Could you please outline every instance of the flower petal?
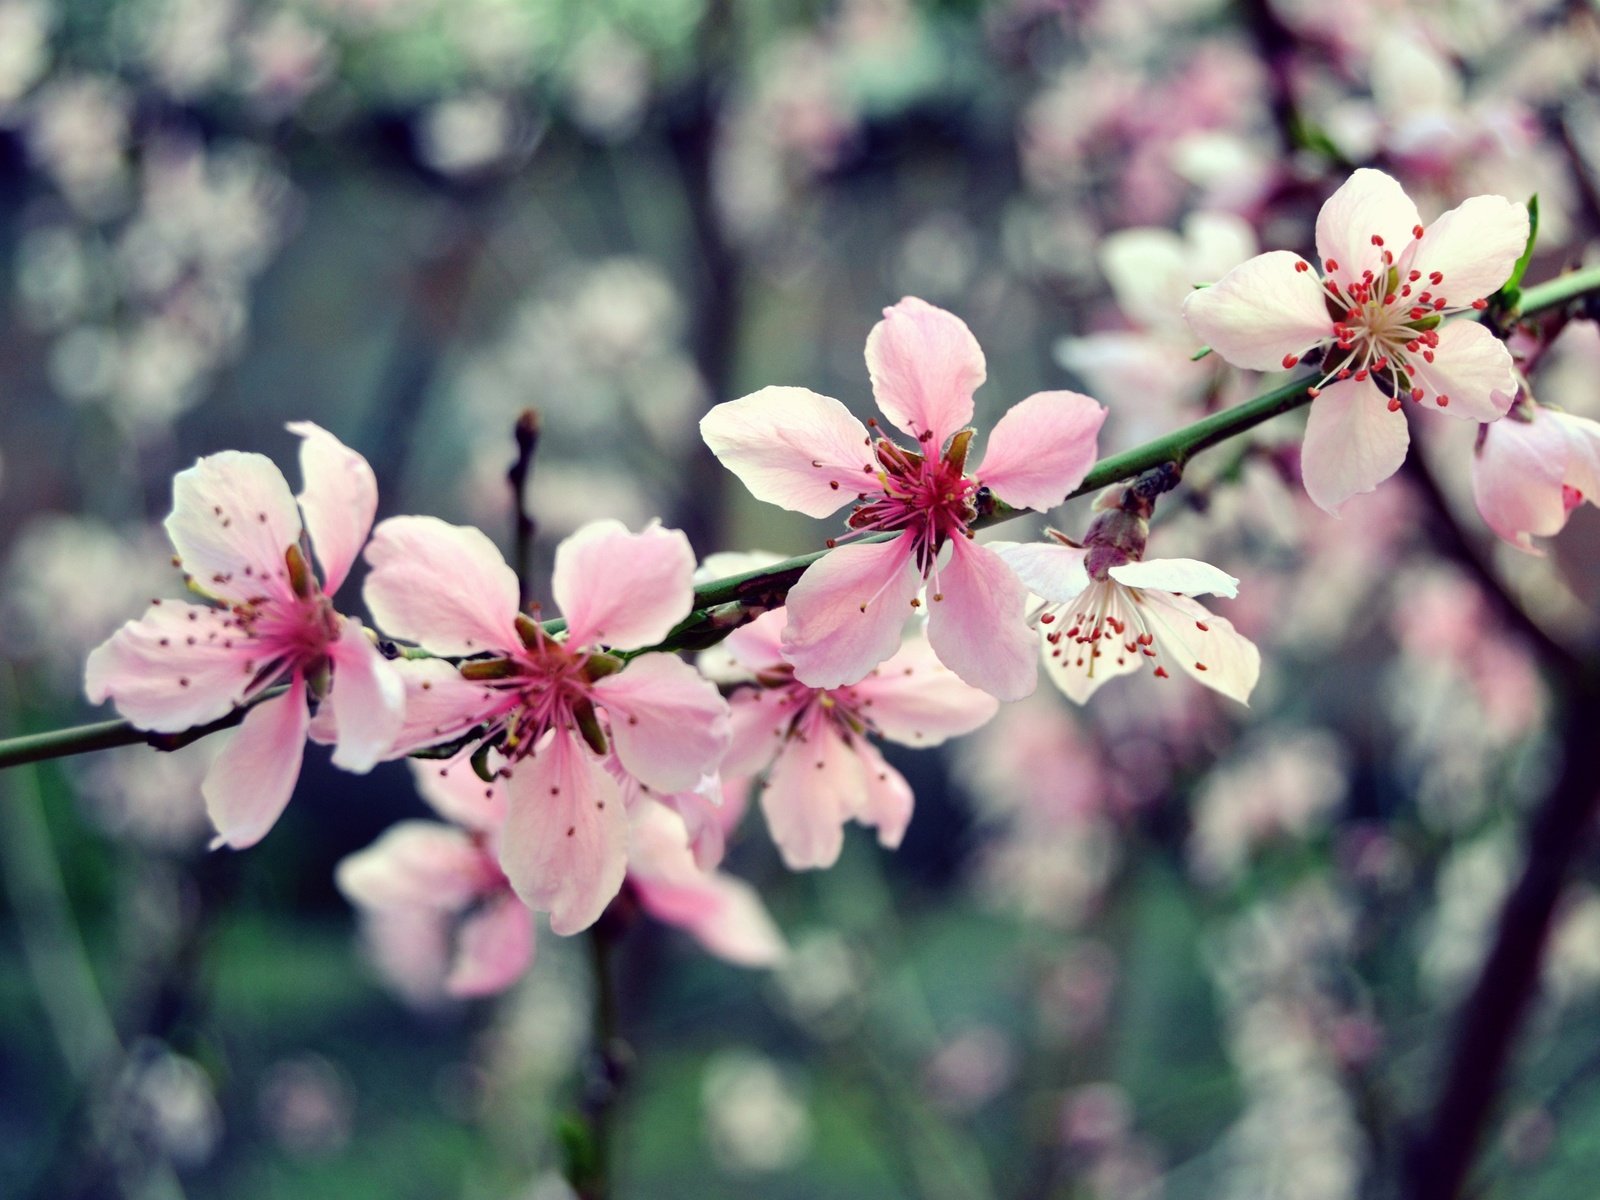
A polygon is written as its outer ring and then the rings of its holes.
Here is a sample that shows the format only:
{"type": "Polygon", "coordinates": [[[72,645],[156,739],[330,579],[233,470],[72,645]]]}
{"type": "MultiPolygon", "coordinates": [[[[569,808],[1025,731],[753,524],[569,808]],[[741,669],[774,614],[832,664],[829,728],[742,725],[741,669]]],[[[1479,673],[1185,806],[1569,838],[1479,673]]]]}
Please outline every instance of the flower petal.
{"type": "Polygon", "coordinates": [[[333,757],[335,767],[363,774],[387,756],[402,727],[406,689],[401,676],[376,648],[358,619],[343,617],[340,636],[328,649],[333,662],[332,686],[328,699],[338,732],[333,757]]]}
{"type": "Polygon", "coordinates": [[[303,439],[300,452],[303,487],[297,500],[322,570],[324,592],[330,596],[336,593],[360,552],[371,529],[377,507],[377,480],[366,459],[322,428],[309,421],[289,422],[287,429],[303,439]]]}
{"type": "Polygon", "coordinates": [[[877,404],[893,426],[918,439],[929,433],[932,453],[939,453],[946,439],[972,421],[974,393],[987,377],[983,352],[966,324],[953,314],[910,296],[884,311],[884,317],[868,335],[865,356],[877,404]]]}
{"type": "Polygon", "coordinates": [[[602,645],[630,650],[660,642],[693,608],[694,556],[685,533],[652,523],[639,533],[632,533],[618,520],[591,521],[557,545],[552,580],[552,596],[568,623],[566,642],[575,648],[602,645]]]}
{"type": "Polygon", "coordinates": [[[1564,494],[1566,470],[1572,452],[1567,437],[1552,411],[1529,405],[1531,420],[1519,420],[1515,416],[1488,424],[1472,463],[1472,481],[1475,502],[1486,523],[1497,535],[1530,554],[1543,555],[1533,542],[1532,536],[1553,536],[1563,528],[1569,516],[1564,494]]]}
{"type": "Polygon", "coordinates": [[[770,834],[785,863],[792,870],[830,867],[837,859],[843,846],[843,825],[849,814],[863,809],[865,781],[860,760],[829,723],[818,724],[816,734],[808,741],[792,740],[786,743],[776,760],[760,793],[760,803],[770,834]]]}
{"type": "Polygon", "coordinates": [[[524,974],[533,962],[535,951],[535,924],[533,915],[514,894],[506,892],[492,898],[465,919],[458,930],[455,954],[445,985],[447,993],[458,998],[472,998],[497,994],[506,990],[524,974]]]}
{"type": "Polygon", "coordinates": [[[880,845],[887,849],[898,849],[913,813],[914,797],[909,784],[899,772],[884,759],[880,751],[869,743],[861,742],[856,749],[860,759],[865,786],[862,808],[855,814],[862,824],[876,828],[880,845]]]}
{"type": "Polygon", "coordinates": [[[782,747],[782,741],[799,706],[800,699],[795,690],[769,690],[750,687],[737,689],[729,698],[731,739],[721,770],[728,775],[748,775],[764,770],[782,747]]]}
{"type": "Polygon", "coordinates": [[[916,747],[937,745],[950,737],[966,734],[988,722],[998,710],[999,702],[991,695],[960,680],[935,654],[924,636],[907,637],[900,650],[851,689],[864,703],[863,714],[876,732],[893,741],[916,747]]]}
{"type": "Polygon", "coordinates": [[[1044,511],[1061,504],[1069,493],[1078,486],[1097,458],[1097,436],[1108,411],[1088,396],[1069,391],[1051,391],[1031,395],[1005,413],[989,435],[981,466],[972,474],[1009,505],[1044,511]]]}
{"type": "Polygon", "coordinates": [[[514,889],[529,907],[549,913],[552,932],[565,936],[579,932],[595,922],[620,889],[625,875],[627,824],[620,788],[602,766],[564,731],[558,731],[531,759],[517,764],[508,783],[509,807],[500,847],[501,864],[514,889]]]}
{"type": "Polygon", "coordinates": [[[714,685],[681,660],[668,653],[648,653],[631,660],[621,672],[598,680],[593,689],[610,718],[610,731],[618,757],[628,772],[647,786],[665,792],[689,790],[705,775],[715,771],[728,747],[730,738],[728,706],[714,685]]]}
{"type": "Polygon", "coordinates": [[[875,468],[867,429],[840,401],[797,387],[766,387],[753,394],[714,406],[699,423],[702,437],[719,461],[739,478],[756,499],[817,518],[826,517],[851,500],[866,486],[874,483],[875,468]]]}
{"type": "Polygon", "coordinates": [[[255,844],[271,829],[291,798],[301,767],[309,719],[305,682],[297,675],[286,693],[253,706],[208,771],[201,786],[208,812],[217,833],[212,846],[227,845],[238,850],[255,844]]]}
{"type": "Polygon", "coordinates": [[[437,812],[448,820],[477,832],[493,832],[503,824],[507,804],[505,784],[501,778],[486,784],[462,757],[448,763],[435,760],[409,760],[414,782],[423,799],[437,812]]]}
{"type": "Polygon", "coordinates": [[[1309,497],[1330,514],[1355,494],[1372,491],[1402,465],[1409,445],[1409,427],[1403,412],[1389,412],[1388,399],[1370,382],[1341,381],[1328,387],[1312,402],[1301,457],[1302,479],[1309,497]]]}
{"type": "Polygon", "coordinates": [[[515,702],[515,697],[479,682],[465,679],[452,663],[439,659],[397,659],[389,665],[400,678],[405,690],[402,720],[387,757],[394,758],[452,741],[515,702]]]}
{"type": "MultiPolygon", "coordinates": [[[[734,630],[719,646],[732,661],[732,665],[739,675],[718,681],[735,682],[751,678],[759,672],[781,666],[786,663],[782,650],[782,634],[789,618],[786,610],[781,607],[762,614],[754,620],[734,630]]],[[[706,664],[702,661],[701,670],[706,670],[706,664]]]]}
{"type": "Polygon", "coordinates": [[[1060,632],[1060,627],[1068,617],[1076,618],[1076,613],[1106,613],[1131,622],[1131,592],[1121,584],[1108,580],[1093,582],[1052,625],[1042,625],[1040,629],[1046,674],[1062,693],[1078,704],[1084,704],[1105,682],[1138,671],[1147,659],[1142,653],[1106,652],[1111,643],[1103,641],[1089,644],[1081,644],[1063,635],[1053,644],[1048,638],[1060,632]]]}
{"type": "Polygon", "coordinates": [[[1147,618],[1156,640],[1157,662],[1173,662],[1201,684],[1246,705],[1260,674],[1260,655],[1254,644],[1237,632],[1229,621],[1216,615],[1188,597],[1154,590],[1143,592],[1147,618]]]}
{"type": "Polygon", "coordinates": [[[968,683],[1002,700],[1018,700],[1034,691],[1037,681],[1037,648],[1025,619],[1028,590],[1001,557],[987,548],[959,537],[952,539],[952,557],[936,578],[936,590],[929,593],[928,640],[941,661],[968,683]]]}
{"type": "Polygon", "coordinates": [[[260,454],[226,451],[201,458],[194,466],[174,476],[174,505],[164,525],[183,568],[208,595],[242,603],[265,594],[286,598],[293,594],[287,581],[286,551],[298,542],[302,529],[299,511],[288,484],[275,464],[260,454]]]}
{"type": "Polygon", "coordinates": [[[1398,258],[1414,239],[1414,230],[1421,222],[1416,208],[1397,181],[1381,171],[1367,168],[1359,169],[1323,204],[1316,222],[1317,253],[1325,264],[1333,259],[1338,265],[1331,275],[1342,282],[1361,279],[1367,269],[1380,279],[1385,268],[1382,257],[1385,249],[1398,258]],[[1373,243],[1374,235],[1382,239],[1382,245],[1373,243]]]}
{"type": "Polygon", "coordinates": [[[178,732],[218,719],[242,703],[257,670],[269,664],[251,662],[246,646],[251,641],[239,632],[231,615],[216,609],[170,601],[156,601],[140,619],[125,624],[87,657],[85,680],[87,699],[96,704],[112,700],[121,714],[138,728],[163,732],[178,732]]]}
{"type": "Polygon", "coordinates": [[[861,542],[838,547],[810,566],[787,595],[788,623],[783,636],[783,650],[800,680],[812,687],[827,688],[855,683],[898,648],[907,619],[913,614],[910,603],[922,586],[922,577],[912,564],[910,541],[904,535],[885,542],[861,542]]]}
{"type": "Polygon", "coordinates": [[[1464,306],[1491,295],[1505,283],[1525,248],[1529,232],[1529,216],[1526,206],[1494,194],[1473,197],[1441,216],[1425,229],[1411,266],[1429,279],[1437,271],[1443,279],[1429,289],[1435,297],[1448,297],[1452,306],[1464,306]]]}
{"type": "Polygon", "coordinates": [[[1249,259],[1227,273],[1212,286],[1193,291],[1184,301],[1183,315],[1193,334],[1234,367],[1266,371],[1281,371],[1286,356],[1297,356],[1331,335],[1332,327],[1319,277],[1300,256],[1286,251],[1274,251],[1249,259]]]}
{"type": "Polygon", "coordinates": [[[1086,549],[1067,546],[1054,541],[1027,543],[991,542],[986,545],[1009,566],[1029,591],[1043,599],[1056,602],[1069,602],[1077,598],[1091,583],[1084,565],[1087,554],[1086,549]]]}
{"type": "Polygon", "coordinates": [[[335,870],[335,883],[349,901],[366,909],[419,908],[458,913],[474,902],[500,873],[467,832],[432,820],[405,820],[390,826],[372,845],[341,860],[335,870]]]}
{"type": "Polygon", "coordinates": [[[1141,589],[1155,589],[1192,596],[1208,593],[1230,598],[1237,595],[1238,579],[1210,564],[1190,558],[1145,560],[1111,567],[1107,573],[1114,579],[1130,587],[1141,589]]]}
{"type": "Polygon", "coordinates": [[[1487,422],[1498,420],[1509,409],[1517,390],[1513,360],[1505,344],[1482,325],[1466,320],[1446,321],[1438,330],[1439,342],[1434,351],[1435,361],[1429,364],[1419,356],[1410,356],[1409,369],[1417,382],[1426,389],[1424,406],[1458,418],[1487,422]],[[1448,396],[1448,406],[1438,407],[1435,400],[1439,395],[1448,396]]]}
{"type": "Polygon", "coordinates": [[[365,554],[372,569],[363,588],[363,596],[378,625],[389,635],[422,645],[440,655],[467,655],[487,650],[505,650],[521,646],[514,622],[519,605],[518,579],[489,538],[478,529],[453,525],[428,515],[389,518],[377,526],[365,554]]]}

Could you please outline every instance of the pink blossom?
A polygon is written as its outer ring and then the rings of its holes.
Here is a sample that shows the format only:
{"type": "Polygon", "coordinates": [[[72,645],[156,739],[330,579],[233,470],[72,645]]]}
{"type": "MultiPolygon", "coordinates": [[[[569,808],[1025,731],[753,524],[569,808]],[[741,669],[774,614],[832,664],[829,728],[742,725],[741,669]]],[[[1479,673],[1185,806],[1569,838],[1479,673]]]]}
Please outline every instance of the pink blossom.
{"type": "Polygon", "coordinates": [[[1531,554],[1542,554],[1531,539],[1559,534],[1573,509],[1600,496],[1600,423],[1528,401],[1515,407],[1504,419],[1482,427],[1472,466],[1473,493],[1480,513],[1497,535],[1531,554]]]}
{"type": "Polygon", "coordinates": [[[781,635],[787,616],[779,608],[740,628],[701,662],[711,674],[738,685],[730,697],[733,737],[723,771],[733,775],[767,774],[760,801],[770,831],[787,865],[794,869],[825,867],[835,862],[842,848],[843,827],[851,818],[876,828],[881,845],[898,847],[909,822],[914,802],[910,786],[869,741],[869,733],[909,746],[928,747],[980,727],[997,712],[997,700],[963,682],[939,662],[924,637],[908,638],[897,652],[852,686],[819,690],[800,681],[784,655],[781,635]]]}
{"type": "Polygon", "coordinates": [[[1171,677],[1166,665],[1173,664],[1203,685],[1245,704],[1260,674],[1259,651],[1226,620],[1211,613],[1191,597],[1209,592],[1229,598],[1237,594],[1237,580],[1211,565],[1191,559],[1132,560],[1125,556],[1102,556],[1062,541],[996,546],[998,551],[1042,602],[1031,619],[1042,639],[1047,672],[1064,694],[1081,705],[1108,679],[1138,671],[1148,661],[1159,679],[1171,677]]]}
{"type": "Polygon", "coordinates": [[[650,789],[670,793],[693,788],[717,766],[728,740],[727,706],[714,687],[671,653],[644,653],[624,662],[608,650],[631,650],[659,642],[692,609],[693,556],[684,534],[652,525],[636,535],[614,520],[592,522],[557,547],[552,588],[568,623],[564,635],[552,635],[519,609],[518,580],[485,534],[428,517],[399,517],[380,523],[366,554],[373,568],[364,597],[379,624],[390,633],[442,655],[468,656],[458,670],[444,663],[414,664],[406,673],[415,711],[391,750],[398,755],[481,729],[481,740],[502,752],[510,806],[499,850],[500,864],[527,905],[550,913],[552,930],[566,935],[590,926],[622,885],[627,859],[627,821],[622,790],[605,766],[612,749],[628,774],[650,789]]]}
{"type": "Polygon", "coordinates": [[[888,422],[917,441],[915,452],[871,432],[838,401],[798,387],[771,387],[713,408],[699,425],[707,445],[757,498],[820,518],[854,501],[849,529],[860,534],[892,534],[888,541],[857,541],[837,548],[810,567],[790,592],[783,650],[800,681],[824,690],[856,683],[894,652],[925,580],[930,584],[929,640],[940,659],[965,681],[1002,699],[1018,699],[1034,688],[1037,670],[1024,623],[1025,589],[997,555],[972,541],[972,525],[991,495],[1013,506],[1045,510],[1061,503],[1091,467],[1105,410],[1088,397],[1065,391],[1033,394],[1010,410],[991,432],[982,466],[966,471],[974,392],[986,377],[985,356],[961,319],[912,297],[890,308],[868,337],[866,357],[875,397],[888,422]]]}
{"type": "Polygon", "coordinates": [[[357,619],[340,615],[330,603],[365,540],[377,506],[376,481],[365,460],[309,421],[288,426],[300,438],[304,491],[294,497],[278,468],[262,455],[229,451],[207,456],[174,479],[174,509],[164,524],[192,588],[211,602],[208,606],[155,601],[143,617],[127,624],[88,657],[86,693],[97,704],[109,699],[139,729],[179,732],[220,718],[283,681],[286,691],[254,705],[208,772],[202,787],[219,844],[245,848],[265,836],[285,807],[297,781],[310,719],[308,699],[322,700],[338,726],[333,762],[349,771],[366,772],[384,755],[400,727],[404,695],[401,680],[357,619]],[[320,582],[311,566],[312,550],[323,571],[320,582]]]}
{"type": "Polygon", "coordinates": [[[1426,227],[1398,183],[1378,170],[1360,169],[1323,204],[1315,234],[1323,275],[1294,252],[1275,251],[1247,260],[1210,287],[1191,293],[1183,309],[1192,330],[1234,366],[1257,370],[1289,369],[1314,351],[1321,354],[1302,456],[1302,475],[1308,493],[1319,506],[1332,513],[1352,495],[1372,490],[1401,466],[1410,440],[1401,400],[1432,400],[1434,408],[1465,420],[1494,421],[1507,411],[1516,389],[1511,353],[1489,330],[1472,321],[1444,321],[1445,316],[1475,308],[1505,282],[1528,240],[1526,207],[1497,196],[1475,196],[1426,227]]]}

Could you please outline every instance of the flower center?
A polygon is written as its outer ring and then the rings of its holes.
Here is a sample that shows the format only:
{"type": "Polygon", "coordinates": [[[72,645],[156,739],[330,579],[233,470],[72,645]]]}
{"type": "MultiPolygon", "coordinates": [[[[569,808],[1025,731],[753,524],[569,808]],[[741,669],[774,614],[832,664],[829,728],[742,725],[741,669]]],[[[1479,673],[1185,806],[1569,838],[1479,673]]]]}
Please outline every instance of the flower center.
{"type": "Polygon", "coordinates": [[[574,650],[546,635],[538,621],[519,615],[517,623],[524,644],[520,650],[502,657],[470,660],[460,665],[461,674],[503,693],[503,700],[489,716],[485,742],[496,745],[509,760],[529,756],[546,733],[554,729],[577,731],[598,754],[606,751],[607,741],[595,711],[593,682],[616,671],[622,664],[611,656],[574,650]]]}
{"type": "Polygon", "coordinates": [[[917,562],[925,577],[932,570],[937,554],[951,537],[968,535],[968,525],[978,516],[975,500],[978,484],[963,473],[973,431],[965,430],[955,436],[942,456],[934,457],[905,449],[883,436],[874,441],[874,452],[881,469],[876,473],[882,489],[879,493],[862,492],[848,521],[850,529],[863,532],[908,531],[917,562]]]}

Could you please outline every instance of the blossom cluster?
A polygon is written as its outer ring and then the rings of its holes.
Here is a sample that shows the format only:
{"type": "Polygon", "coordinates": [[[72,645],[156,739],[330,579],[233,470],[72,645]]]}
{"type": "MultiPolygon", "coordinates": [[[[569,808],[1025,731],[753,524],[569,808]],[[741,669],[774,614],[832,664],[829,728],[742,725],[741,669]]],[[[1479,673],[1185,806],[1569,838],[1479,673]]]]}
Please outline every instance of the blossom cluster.
{"type": "MultiPolygon", "coordinates": [[[[143,729],[169,734],[238,720],[202,783],[217,845],[245,848],[265,837],[292,798],[307,739],[331,745],[334,765],[356,773],[405,757],[440,821],[404,821],[339,868],[340,887],[386,931],[442,947],[427,967],[451,994],[478,995],[507,988],[532,960],[536,912],[561,936],[589,929],[621,894],[733,962],[769,964],[785,942],[752,888],[720,870],[724,844],[753,788],[783,861],[795,870],[832,865],[852,819],[898,846],[913,814],[912,788],[873,742],[924,748],[973,731],[1037,687],[1039,668],[1071,700],[1084,704],[1105,682],[1148,666],[1155,680],[1185,677],[1244,705],[1262,669],[1255,644],[1195,597],[1236,597],[1239,580],[1205,561],[1145,557],[1156,500],[1177,481],[1175,470],[1102,490],[1080,540],[1051,529],[1041,542],[977,540],[995,520],[1054,509],[1085,489],[1108,410],[1077,391],[1041,391],[1012,406],[981,439],[973,424],[986,358],[960,317],[913,297],[887,309],[866,340],[867,375],[881,416],[864,424],[840,401],[800,387],[772,387],[711,407],[699,424],[706,445],[756,498],[819,519],[848,508],[843,530],[776,601],[771,590],[717,610],[718,643],[690,663],[680,634],[709,620],[694,586],[715,571],[764,571],[771,558],[715,555],[703,567],[682,531],[591,519],[555,548],[549,618],[485,533],[425,515],[377,519],[377,482],[365,459],[313,423],[296,423],[304,485],[298,496],[267,457],[225,450],[177,475],[167,532],[195,603],[158,600],[89,656],[86,689],[143,729]],[[370,628],[334,601],[361,558],[370,628]]],[[[1221,359],[1252,372],[1313,367],[1302,476],[1311,499],[1330,512],[1396,471],[1409,443],[1407,404],[1480,422],[1476,492],[1492,529],[1528,547],[1600,484],[1600,441],[1586,423],[1534,403],[1503,340],[1471,318],[1509,278],[1529,239],[1527,210],[1499,197],[1476,197],[1427,226],[1393,179],[1363,169],[1327,200],[1316,226],[1319,269],[1287,250],[1252,257],[1188,296],[1182,316],[1221,359]]]]}

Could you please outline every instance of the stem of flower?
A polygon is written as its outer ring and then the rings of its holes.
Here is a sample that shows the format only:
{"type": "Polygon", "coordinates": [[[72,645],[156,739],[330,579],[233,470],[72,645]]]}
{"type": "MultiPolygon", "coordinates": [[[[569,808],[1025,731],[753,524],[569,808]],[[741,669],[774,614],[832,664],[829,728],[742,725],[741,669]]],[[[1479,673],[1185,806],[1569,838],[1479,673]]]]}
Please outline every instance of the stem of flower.
{"type": "MultiPolygon", "coordinates": [[[[1217,412],[1163,437],[1098,461],[1067,501],[1170,463],[1181,468],[1198,453],[1246,432],[1275,417],[1308,404],[1308,376],[1284,384],[1245,403],[1217,412]]],[[[751,616],[779,604],[806,569],[829,551],[819,550],[758,570],[715,580],[696,589],[694,610],[666,641],[648,649],[669,651],[705,643],[707,621],[717,620],[726,631],[740,623],[708,611],[732,604],[744,605],[751,616]]],[[[242,708],[214,723],[178,734],[150,734],[122,721],[107,721],[0,740],[0,768],[142,742],[169,751],[240,722],[246,709],[242,708]]],[[[1600,265],[1574,271],[1523,292],[1517,318],[1527,317],[1600,295],[1600,265]]],[[[986,527],[1022,515],[1021,511],[1003,507],[974,523],[986,527]]],[[[566,621],[557,619],[544,624],[547,633],[563,632],[566,621]]],[[[884,540],[889,534],[861,540],[884,540]]]]}

